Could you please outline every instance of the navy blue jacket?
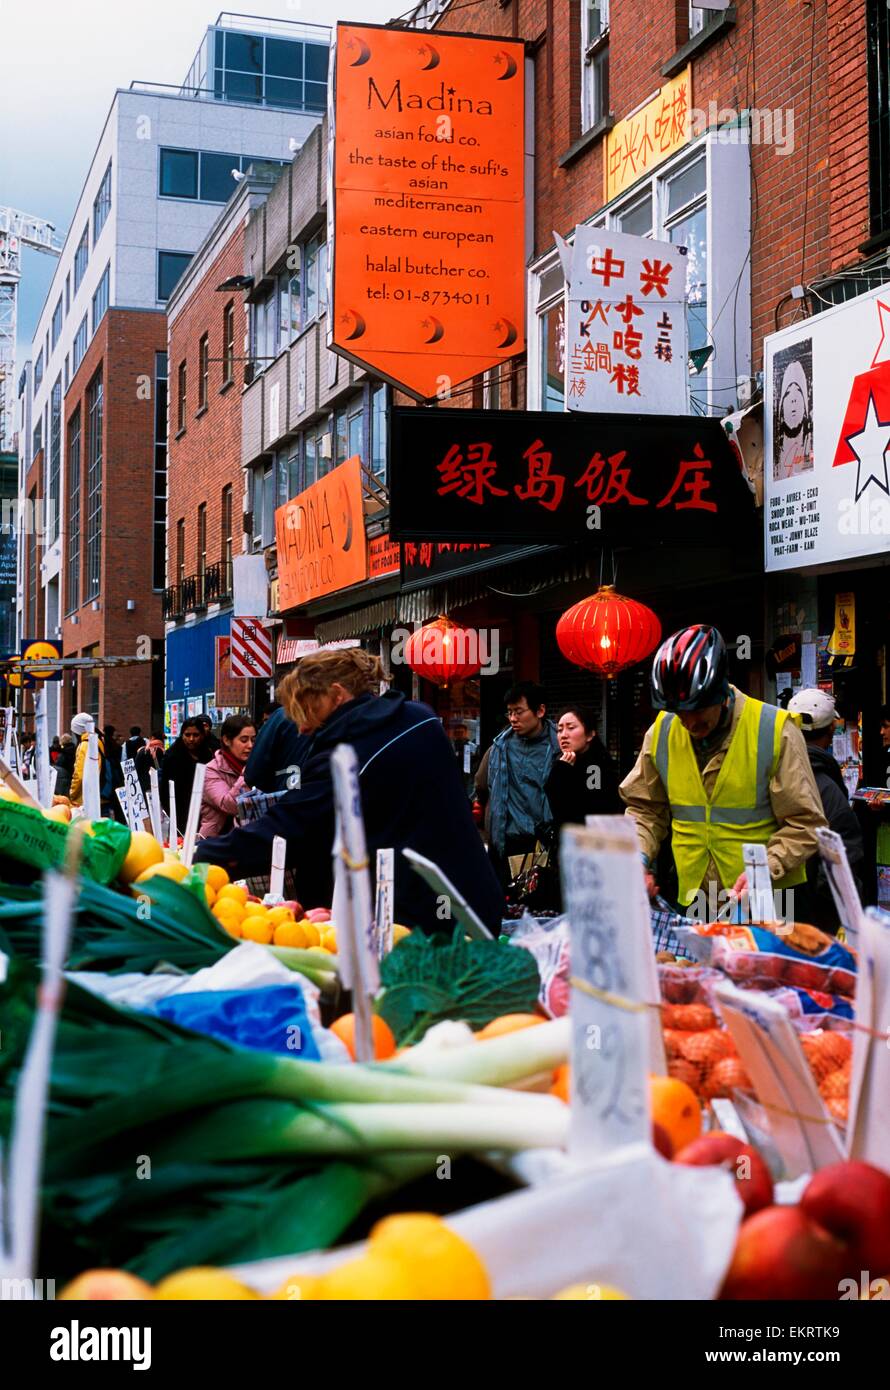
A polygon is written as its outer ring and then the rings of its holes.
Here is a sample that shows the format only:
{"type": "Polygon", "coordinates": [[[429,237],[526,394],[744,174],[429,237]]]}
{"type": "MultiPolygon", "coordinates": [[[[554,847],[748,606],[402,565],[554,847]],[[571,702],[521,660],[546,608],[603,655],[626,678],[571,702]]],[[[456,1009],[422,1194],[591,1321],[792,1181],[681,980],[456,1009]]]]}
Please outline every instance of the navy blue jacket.
{"type": "Polygon", "coordinates": [[[286,714],[282,707],[273,712],[259,730],[255,744],[245,767],[244,777],[247,785],[267,793],[286,790],[288,779],[294,768],[300,768],[311,741],[310,737],[300,733],[296,725],[286,714]]]}
{"type": "Polygon", "coordinates": [[[313,736],[302,766],[301,789],[287,793],[266,816],[220,837],[205,839],[197,846],[196,859],[220,864],[243,877],[269,873],[273,837],[278,834],[288,840],[287,866],[294,870],[298,898],[305,906],[330,905],[333,888],[332,851],[335,823],[330,755],[340,742],[354,746],[358,759],[362,806],[372,874],[378,848],[395,848],[395,920],[411,927],[451,931],[453,923],[437,916],[437,898],[399,853],[407,846],[436,862],[489,928],[497,934],[502,916],[503,896],[477,830],[448,739],[437,716],[428,706],[407,700],[400,692],[388,691],[383,696],[362,695],[337,708],[313,736]]]}

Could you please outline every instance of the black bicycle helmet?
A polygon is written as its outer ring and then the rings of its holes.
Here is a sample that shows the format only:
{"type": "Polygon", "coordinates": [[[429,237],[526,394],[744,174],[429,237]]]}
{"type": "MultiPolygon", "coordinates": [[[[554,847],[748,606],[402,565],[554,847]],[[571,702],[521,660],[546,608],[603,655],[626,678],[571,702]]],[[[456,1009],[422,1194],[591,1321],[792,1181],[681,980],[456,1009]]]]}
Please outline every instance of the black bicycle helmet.
{"type": "Polygon", "coordinates": [[[651,678],[653,705],[657,710],[692,711],[722,703],[727,687],[727,652],[722,636],[716,628],[700,623],[675,632],[661,644],[654,657],[651,678]]]}

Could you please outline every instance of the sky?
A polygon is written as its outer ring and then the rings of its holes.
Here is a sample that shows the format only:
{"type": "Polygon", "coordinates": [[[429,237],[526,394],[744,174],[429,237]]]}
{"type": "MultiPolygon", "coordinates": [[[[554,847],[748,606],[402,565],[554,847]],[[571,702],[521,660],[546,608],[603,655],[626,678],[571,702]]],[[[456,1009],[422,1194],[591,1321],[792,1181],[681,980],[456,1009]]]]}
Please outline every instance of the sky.
{"type": "MultiPolygon", "coordinates": [[[[65,235],[115,89],[137,80],[165,83],[182,83],[208,24],[214,23],[220,11],[211,0],[21,0],[0,0],[0,117],[0,203],[50,220],[65,235]]],[[[239,12],[332,26],[338,19],[383,23],[409,9],[410,0],[257,0],[243,4],[239,12]]],[[[52,277],[55,261],[39,252],[24,251],[18,307],[18,371],[30,353],[31,339],[52,277]]]]}

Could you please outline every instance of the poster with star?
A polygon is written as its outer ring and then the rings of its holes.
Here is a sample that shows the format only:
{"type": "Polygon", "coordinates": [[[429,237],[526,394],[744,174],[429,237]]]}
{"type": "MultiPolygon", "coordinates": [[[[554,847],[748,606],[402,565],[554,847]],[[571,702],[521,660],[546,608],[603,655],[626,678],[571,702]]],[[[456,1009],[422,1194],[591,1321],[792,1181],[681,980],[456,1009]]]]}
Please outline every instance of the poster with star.
{"type": "Polygon", "coordinates": [[[566,327],[565,394],[567,410],[586,412],[624,412],[640,414],[688,414],[688,359],[686,305],[687,254],[685,247],[584,224],[576,227],[572,247],[556,237],[566,281],[566,327]]]}
{"type": "Polygon", "coordinates": [[[765,561],[767,571],[791,570],[886,552],[890,538],[890,286],[878,288],[793,325],[765,339],[764,472],[765,561]]]}

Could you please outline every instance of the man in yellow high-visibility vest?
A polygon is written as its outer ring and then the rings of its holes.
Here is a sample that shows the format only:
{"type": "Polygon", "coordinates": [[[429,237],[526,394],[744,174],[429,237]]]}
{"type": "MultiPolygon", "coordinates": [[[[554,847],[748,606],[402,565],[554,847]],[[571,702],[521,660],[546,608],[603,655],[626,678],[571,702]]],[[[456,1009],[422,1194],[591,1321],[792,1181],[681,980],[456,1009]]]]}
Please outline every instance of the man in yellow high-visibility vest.
{"type": "Polygon", "coordinates": [[[654,707],[661,712],[647,732],[637,762],[619,789],[629,814],[635,821],[650,892],[656,891],[653,869],[660,848],[669,832],[679,885],[678,898],[682,910],[697,902],[696,917],[711,920],[730,895],[739,898],[747,886],[743,856],[744,843],[764,843],[774,890],[800,889],[801,905],[805,899],[806,863],[817,850],[816,830],[826,823],[803,736],[788,712],[747,696],[727,681],[727,651],[720,633],[711,626],[695,625],[672,635],[661,646],[654,657],[651,681],[654,707]]]}

